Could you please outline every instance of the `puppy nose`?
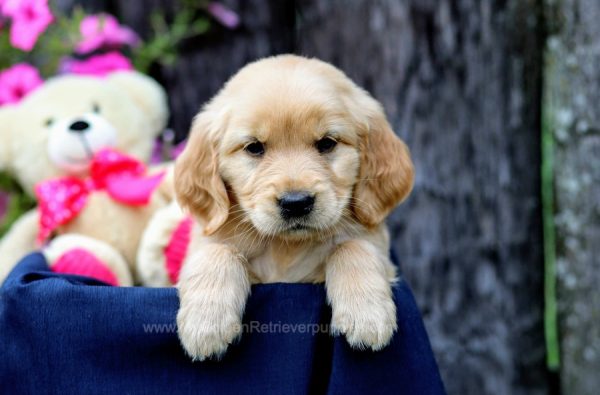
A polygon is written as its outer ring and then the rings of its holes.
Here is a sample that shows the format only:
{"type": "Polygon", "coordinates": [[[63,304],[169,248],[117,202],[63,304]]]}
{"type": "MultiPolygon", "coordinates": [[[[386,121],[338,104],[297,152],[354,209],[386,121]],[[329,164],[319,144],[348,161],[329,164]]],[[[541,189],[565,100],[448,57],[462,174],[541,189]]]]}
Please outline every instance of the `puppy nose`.
{"type": "Polygon", "coordinates": [[[69,126],[70,131],[79,132],[77,133],[85,132],[89,127],[90,126],[88,122],[79,120],[74,122],[69,126]]]}
{"type": "Polygon", "coordinates": [[[304,216],[309,214],[313,208],[315,200],[314,196],[307,192],[299,191],[293,191],[291,192],[287,192],[278,199],[278,204],[280,208],[281,216],[285,219],[296,218],[304,216]]]}

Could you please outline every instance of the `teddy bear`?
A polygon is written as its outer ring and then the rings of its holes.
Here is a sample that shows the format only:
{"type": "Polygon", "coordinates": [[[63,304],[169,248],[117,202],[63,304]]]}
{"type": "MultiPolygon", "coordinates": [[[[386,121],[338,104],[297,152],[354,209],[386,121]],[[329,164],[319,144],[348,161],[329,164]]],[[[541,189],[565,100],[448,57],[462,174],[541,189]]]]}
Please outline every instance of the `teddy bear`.
{"type": "Polygon", "coordinates": [[[21,257],[41,247],[49,265],[54,271],[91,276],[115,285],[131,285],[136,281],[135,261],[141,236],[148,222],[158,210],[168,205],[173,200],[169,165],[147,169],[142,162],[149,160],[155,139],[166,125],[168,110],[165,92],[155,80],[136,72],[115,72],[103,78],[69,75],[54,77],[17,104],[0,108],[0,169],[15,178],[25,191],[43,200],[37,207],[23,215],[12,227],[0,242],[0,284],[21,257]]]}

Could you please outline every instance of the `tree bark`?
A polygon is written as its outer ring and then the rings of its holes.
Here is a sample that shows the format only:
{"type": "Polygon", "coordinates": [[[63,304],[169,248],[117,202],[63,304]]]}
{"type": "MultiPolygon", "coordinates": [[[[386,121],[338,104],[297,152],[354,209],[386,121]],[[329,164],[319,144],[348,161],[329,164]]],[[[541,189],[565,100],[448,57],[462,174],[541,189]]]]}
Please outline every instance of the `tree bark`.
{"type": "Polygon", "coordinates": [[[450,1],[366,1],[313,1],[299,2],[298,53],[321,58],[338,66],[383,103],[392,124],[411,149],[417,173],[414,192],[389,221],[404,277],[412,287],[422,310],[447,389],[449,394],[542,394],[547,392],[543,330],[543,264],[540,183],[541,82],[543,38],[541,1],[450,1]]]}
{"type": "Polygon", "coordinates": [[[559,315],[559,327],[561,335],[561,377],[564,394],[597,394],[600,387],[600,281],[600,109],[599,105],[600,67],[600,47],[597,42],[600,37],[600,3],[594,0],[563,0],[554,3],[553,14],[561,24],[549,40],[547,79],[547,110],[555,141],[555,165],[557,260],[559,315]]]}

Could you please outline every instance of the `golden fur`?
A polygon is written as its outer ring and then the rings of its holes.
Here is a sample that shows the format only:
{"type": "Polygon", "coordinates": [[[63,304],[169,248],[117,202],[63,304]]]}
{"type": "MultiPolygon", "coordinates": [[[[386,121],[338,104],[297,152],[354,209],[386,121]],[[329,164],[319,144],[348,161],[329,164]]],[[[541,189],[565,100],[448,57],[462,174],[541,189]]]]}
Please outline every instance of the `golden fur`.
{"type": "Polygon", "coordinates": [[[392,131],[380,105],[336,68],[319,60],[287,55],[260,60],[243,68],[195,118],[187,148],[175,165],[175,188],[178,202],[198,220],[190,248],[192,253],[184,263],[178,286],[181,302],[178,318],[179,335],[185,349],[195,359],[219,356],[240,333],[241,318],[251,282],[325,282],[329,301],[333,309],[332,331],[345,334],[353,347],[379,349],[387,344],[396,328],[396,313],[390,289],[396,272],[388,257],[388,236],[383,221],[390,211],[408,195],[413,185],[413,167],[407,147],[392,131]],[[291,220],[282,218],[276,201],[283,193],[297,190],[310,192],[315,198],[314,207],[309,216],[291,220]],[[315,145],[322,138],[333,138],[338,144],[329,152],[320,152],[315,145]],[[264,145],[264,153],[259,157],[246,152],[247,145],[258,141],[264,145]]]}

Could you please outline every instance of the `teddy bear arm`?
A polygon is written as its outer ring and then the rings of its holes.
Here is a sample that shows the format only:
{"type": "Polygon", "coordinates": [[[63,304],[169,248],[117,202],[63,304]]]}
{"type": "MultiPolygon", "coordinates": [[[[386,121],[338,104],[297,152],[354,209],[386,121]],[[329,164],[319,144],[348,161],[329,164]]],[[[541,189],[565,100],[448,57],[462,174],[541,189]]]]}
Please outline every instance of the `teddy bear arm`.
{"type": "Polygon", "coordinates": [[[0,241],[0,285],[18,262],[22,258],[36,249],[36,243],[35,243],[39,228],[38,223],[38,213],[37,209],[32,209],[26,213],[14,223],[8,233],[0,241]]]}
{"type": "Polygon", "coordinates": [[[187,254],[191,229],[191,220],[181,209],[176,202],[172,202],[170,205],[158,210],[149,222],[141,238],[136,261],[137,274],[141,285],[152,287],[164,287],[174,285],[177,281],[181,265],[187,254]]]}

